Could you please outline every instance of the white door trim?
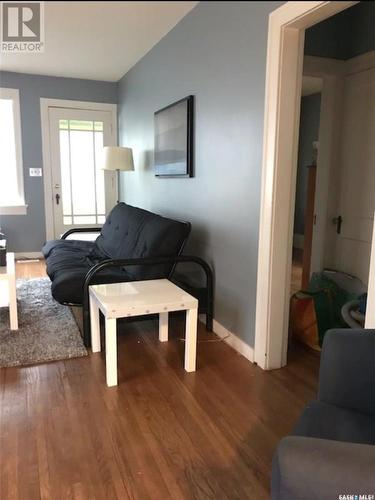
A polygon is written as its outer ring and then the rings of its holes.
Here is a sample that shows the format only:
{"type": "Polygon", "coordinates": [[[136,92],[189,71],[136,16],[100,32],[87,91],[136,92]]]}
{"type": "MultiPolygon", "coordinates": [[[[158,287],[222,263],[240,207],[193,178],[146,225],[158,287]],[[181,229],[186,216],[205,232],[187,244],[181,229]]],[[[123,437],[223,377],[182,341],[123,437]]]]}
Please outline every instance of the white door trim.
{"type": "Polygon", "coordinates": [[[259,236],[257,294],[255,336],[254,360],[263,369],[280,368],[286,364],[288,328],[290,275],[292,246],[297,152],[302,71],[303,65],[303,41],[305,29],[353,5],[358,2],[331,2],[304,1],[300,2],[288,2],[270,14],[268,36],[262,170],[262,185],[259,236]]]}
{"type": "Polygon", "coordinates": [[[113,131],[112,135],[113,139],[113,146],[117,145],[118,138],[117,127],[117,105],[115,104],[79,101],[44,98],[40,98],[41,120],[42,142],[43,168],[44,199],[45,215],[46,240],[54,239],[53,199],[52,183],[51,164],[50,134],[49,119],[49,108],[66,108],[86,110],[90,110],[107,111],[111,113],[113,126],[113,131]]]}

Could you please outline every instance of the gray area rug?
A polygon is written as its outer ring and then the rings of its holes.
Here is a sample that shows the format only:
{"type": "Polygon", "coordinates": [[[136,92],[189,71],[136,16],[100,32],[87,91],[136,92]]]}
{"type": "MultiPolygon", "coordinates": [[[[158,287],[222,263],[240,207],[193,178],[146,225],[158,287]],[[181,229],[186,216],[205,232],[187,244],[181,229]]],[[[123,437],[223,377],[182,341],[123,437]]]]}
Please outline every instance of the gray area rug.
{"type": "Polygon", "coordinates": [[[11,331],[9,327],[9,315],[8,308],[0,308],[0,367],[21,366],[85,356],[87,352],[75,321],[68,307],[59,304],[51,297],[50,282],[49,278],[28,279],[30,280],[21,279],[17,280],[17,294],[19,327],[18,331],[11,331]]]}

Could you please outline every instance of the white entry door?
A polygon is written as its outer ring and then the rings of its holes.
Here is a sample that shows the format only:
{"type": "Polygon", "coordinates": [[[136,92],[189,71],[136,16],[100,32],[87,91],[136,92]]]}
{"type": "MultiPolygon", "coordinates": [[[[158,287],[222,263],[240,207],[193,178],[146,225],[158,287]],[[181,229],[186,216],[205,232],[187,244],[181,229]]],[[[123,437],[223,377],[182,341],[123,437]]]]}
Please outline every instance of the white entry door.
{"type": "Polygon", "coordinates": [[[104,223],[106,214],[110,211],[117,201],[117,181],[116,172],[106,171],[102,169],[103,146],[115,144],[115,133],[112,121],[112,113],[108,111],[103,111],[50,107],[48,111],[49,117],[49,126],[51,161],[51,186],[53,205],[54,236],[57,238],[68,229],[78,227],[98,227],[104,223]]]}

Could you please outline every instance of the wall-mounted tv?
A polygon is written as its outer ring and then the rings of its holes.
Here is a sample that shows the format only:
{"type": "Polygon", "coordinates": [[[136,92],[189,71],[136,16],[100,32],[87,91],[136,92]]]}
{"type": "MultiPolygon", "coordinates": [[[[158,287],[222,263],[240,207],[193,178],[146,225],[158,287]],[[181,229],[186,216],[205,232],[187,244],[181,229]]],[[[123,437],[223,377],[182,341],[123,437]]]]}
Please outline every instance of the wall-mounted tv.
{"type": "Polygon", "coordinates": [[[193,147],[194,125],[194,96],[188,96],[156,112],[154,116],[155,135],[154,158],[154,169],[156,177],[193,177],[193,147]]]}

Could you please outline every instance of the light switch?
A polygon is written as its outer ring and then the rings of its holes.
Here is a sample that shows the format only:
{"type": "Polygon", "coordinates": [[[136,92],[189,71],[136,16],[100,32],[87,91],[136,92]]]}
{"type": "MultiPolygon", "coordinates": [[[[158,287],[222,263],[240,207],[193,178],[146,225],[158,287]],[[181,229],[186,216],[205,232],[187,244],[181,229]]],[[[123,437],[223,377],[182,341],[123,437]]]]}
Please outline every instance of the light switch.
{"type": "Polygon", "coordinates": [[[42,168],[29,168],[29,173],[30,177],[41,177],[42,175],[42,168]]]}

